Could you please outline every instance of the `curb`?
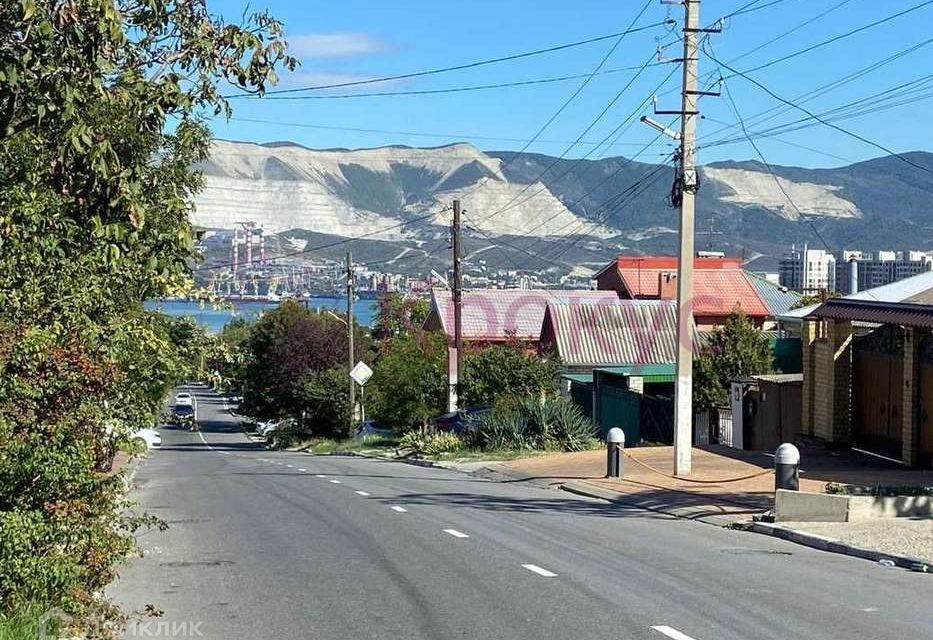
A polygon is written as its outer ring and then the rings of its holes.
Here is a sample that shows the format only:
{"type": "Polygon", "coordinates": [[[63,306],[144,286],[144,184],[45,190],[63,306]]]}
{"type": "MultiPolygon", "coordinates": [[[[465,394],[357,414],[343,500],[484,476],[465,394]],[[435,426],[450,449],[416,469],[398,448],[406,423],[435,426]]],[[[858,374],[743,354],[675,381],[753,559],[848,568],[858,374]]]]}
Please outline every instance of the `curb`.
{"type": "Polygon", "coordinates": [[[876,562],[887,561],[897,566],[917,572],[928,573],[933,571],[933,563],[917,558],[902,555],[887,553],[848,544],[836,539],[808,533],[774,524],[758,522],[738,527],[744,530],[776,537],[819,550],[847,555],[876,562]]]}

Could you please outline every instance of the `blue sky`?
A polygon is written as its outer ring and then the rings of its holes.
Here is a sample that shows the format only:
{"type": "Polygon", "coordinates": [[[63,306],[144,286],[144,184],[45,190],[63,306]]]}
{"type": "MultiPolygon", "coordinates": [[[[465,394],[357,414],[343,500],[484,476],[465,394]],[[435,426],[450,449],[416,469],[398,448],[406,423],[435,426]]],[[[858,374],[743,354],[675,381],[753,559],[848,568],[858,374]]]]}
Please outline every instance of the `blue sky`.
{"type": "MultiPolygon", "coordinates": [[[[536,0],[473,0],[469,2],[345,0],[313,3],[299,0],[268,0],[248,6],[267,9],[284,22],[293,52],[303,63],[296,73],[283,78],[279,89],[355,80],[449,66],[572,42],[625,30],[645,4],[643,0],[536,0]]],[[[583,79],[532,86],[436,95],[299,100],[236,100],[233,120],[214,119],[211,125],[217,137],[258,142],[289,140],[314,148],[381,146],[391,144],[430,146],[466,140],[485,150],[519,150],[582,83],[583,79]],[[372,129],[378,133],[343,130],[372,129]]],[[[760,0],[764,8],[731,18],[722,34],[710,36],[709,44],[717,59],[730,60],[832,8],[823,18],[733,63],[736,69],[746,70],[915,5],[921,0],[780,0],[760,0]]],[[[932,37],[926,27],[933,18],[933,3],[900,18],[750,75],[783,97],[793,98],[932,37]]],[[[613,44],[611,39],[584,46],[511,62],[433,76],[310,94],[320,96],[378,91],[428,90],[591,73],[613,44]]],[[[573,157],[631,156],[656,135],[637,120],[610,148],[586,144],[569,147],[636,72],[598,74],[528,151],[573,157]]],[[[757,142],[770,163],[816,167],[837,166],[882,155],[881,151],[821,125],[757,142]]],[[[841,121],[837,124],[899,152],[932,148],[933,129],[921,121],[933,98],[841,121]]],[[[817,114],[927,75],[924,63],[933,51],[932,42],[856,80],[803,104],[817,114]]],[[[668,64],[648,67],[583,139],[599,143],[632,113],[650,113],[636,108],[672,70],[668,64]]],[[[625,36],[603,69],[641,66],[661,43],[677,40],[664,26],[625,36]]],[[[726,97],[706,97],[701,102],[700,144],[742,136],[740,129],[715,134],[722,124],[737,121],[726,97]]],[[[755,132],[754,115],[780,104],[742,77],[727,81],[739,112],[755,132]]],[[[736,143],[700,148],[700,162],[758,157],[745,139],[736,143]]],[[[748,0],[703,0],[701,22],[706,24],[747,4],[748,0]]],[[[652,1],[638,25],[682,18],[683,8],[652,1]]],[[[679,72],[675,72],[660,93],[659,108],[678,109],[679,72]]],[[[212,11],[234,20],[247,4],[241,0],[207,0],[212,11]]],[[[659,161],[672,145],[661,140],[639,156],[644,161],[659,161]]],[[[799,119],[802,113],[791,110],[757,126],[762,128],[799,119]]],[[[700,64],[701,74],[718,73],[716,64],[704,56],[700,64]]],[[[922,83],[910,100],[932,93],[922,83]]],[[[680,54],[676,44],[663,52],[672,58],[680,54]]]]}

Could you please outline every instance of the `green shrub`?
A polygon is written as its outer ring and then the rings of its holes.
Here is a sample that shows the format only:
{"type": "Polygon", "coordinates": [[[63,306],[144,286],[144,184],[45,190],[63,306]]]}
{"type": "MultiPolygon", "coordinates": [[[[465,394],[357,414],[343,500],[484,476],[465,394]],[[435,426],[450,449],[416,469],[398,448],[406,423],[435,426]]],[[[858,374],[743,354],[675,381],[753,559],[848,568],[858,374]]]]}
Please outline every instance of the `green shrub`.
{"type": "Polygon", "coordinates": [[[399,448],[405,450],[414,455],[437,456],[458,451],[464,448],[465,441],[455,434],[447,432],[435,433],[426,433],[417,429],[406,434],[399,441],[399,448]]]}
{"type": "Polygon", "coordinates": [[[483,449],[497,449],[501,448],[578,451],[590,448],[595,440],[595,431],[593,425],[571,401],[560,397],[546,397],[542,399],[524,398],[516,402],[510,401],[502,402],[482,418],[476,433],[477,442],[483,449]]]}

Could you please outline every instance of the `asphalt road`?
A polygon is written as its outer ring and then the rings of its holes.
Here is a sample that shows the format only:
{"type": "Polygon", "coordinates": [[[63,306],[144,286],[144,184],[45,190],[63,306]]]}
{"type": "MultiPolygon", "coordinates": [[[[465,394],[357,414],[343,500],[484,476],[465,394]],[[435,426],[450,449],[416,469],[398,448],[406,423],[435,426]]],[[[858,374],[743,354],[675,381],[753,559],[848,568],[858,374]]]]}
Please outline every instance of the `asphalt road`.
{"type": "Polygon", "coordinates": [[[820,552],[756,534],[727,530],[514,483],[496,483],[453,472],[374,460],[267,451],[245,439],[217,396],[198,390],[202,434],[163,429],[163,449],[151,453],[138,469],[133,496],[144,510],[165,519],[171,528],[139,535],[144,556],[127,565],[109,593],[129,611],[143,612],[148,603],[165,613],[130,625],[126,637],[196,637],[216,639],[487,639],[596,638],[673,640],[856,639],[917,639],[933,637],[933,577],[843,556],[820,552]]]}

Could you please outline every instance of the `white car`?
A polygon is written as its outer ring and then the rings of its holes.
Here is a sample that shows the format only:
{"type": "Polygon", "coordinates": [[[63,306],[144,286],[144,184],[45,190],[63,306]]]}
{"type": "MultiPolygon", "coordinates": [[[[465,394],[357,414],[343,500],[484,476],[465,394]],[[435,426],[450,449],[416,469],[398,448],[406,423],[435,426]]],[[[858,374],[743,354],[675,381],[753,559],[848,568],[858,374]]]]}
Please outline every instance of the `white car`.
{"type": "Polygon", "coordinates": [[[144,428],[136,431],[130,437],[131,440],[141,440],[146,446],[147,450],[160,447],[162,442],[160,433],[154,429],[148,428],[144,428]]]}
{"type": "Polygon", "coordinates": [[[176,394],[174,400],[174,404],[177,406],[191,406],[193,403],[193,399],[192,395],[188,392],[181,392],[176,394]]]}

